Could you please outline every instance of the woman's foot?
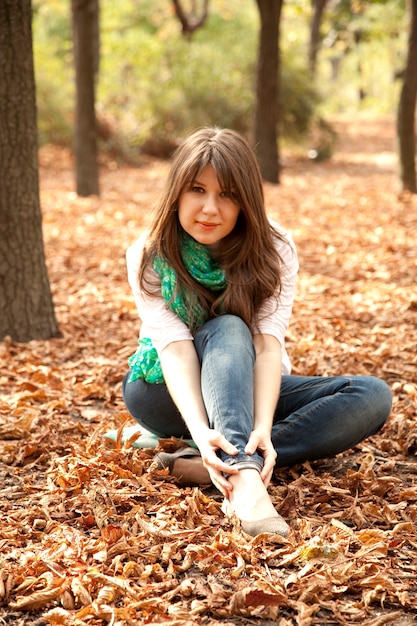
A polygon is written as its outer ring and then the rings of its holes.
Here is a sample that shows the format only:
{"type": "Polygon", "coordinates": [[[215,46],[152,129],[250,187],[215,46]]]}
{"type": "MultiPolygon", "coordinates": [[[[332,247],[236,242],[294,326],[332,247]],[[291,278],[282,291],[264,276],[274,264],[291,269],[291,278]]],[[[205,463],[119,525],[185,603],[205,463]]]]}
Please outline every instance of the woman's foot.
{"type": "Polygon", "coordinates": [[[170,475],[178,478],[179,483],[183,485],[207,485],[211,483],[210,477],[208,471],[204,466],[200,455],[197,449],[186,447],[188,448],[182,448],[173,453],[161,452],[155,455],[154,459],[157,463],[158,469],[168,469],[170,475]]]}
{"type": "Polygon", "coordinates": [[[234,513],[241,523],[242,529],[250,535],[255,536],[264,532],[270,532],[278,534],[284,537],[288,535],[290,528],[283,518],[279,515],[274,506],[259,473],[256,469],[242,469],[238,474],[229,476],[229,480],[233,486],[233,490],[230,492],[229,499],[225,501],[226,514],[234,513]]]}

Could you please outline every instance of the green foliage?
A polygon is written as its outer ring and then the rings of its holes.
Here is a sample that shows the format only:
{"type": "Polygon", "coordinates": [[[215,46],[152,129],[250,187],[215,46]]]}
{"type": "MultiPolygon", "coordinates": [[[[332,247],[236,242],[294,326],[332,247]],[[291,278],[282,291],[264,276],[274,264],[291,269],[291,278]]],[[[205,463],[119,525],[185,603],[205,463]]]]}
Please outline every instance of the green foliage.
{"type": "Polygon", "coordinates": [[[146,22],[135,18],[129,22],[117,12],[116,6],[104,3],[102,14],[103,24],[103,38],[106,42],[106,54],[103,49],[98,98],[107,113],[111,115],[126,144],[141,146],[145,144],[148,149],[163,151],[176,143],[178,139],[198,127],[213,124],[232,127],[243,132],[250,128],[253,106],[254,63],[256,59],[256,13],[240,12],[234,15],[213,13],[206,26],[195,33],[191,41],[181,36],[177,20],[169,14],[165,4],[165,19],[161,19],[161,13],[156,10],[161,3],[155,2],[146,22]],[[236,31],[245,32],[245,38],[236,38],[236,31]]]}
{"type": "Polygon", "coordinates": [[[324,16],[322,27],[323,42],[320,54],[319,73],[318,78],[324,104],[323,109],[327,114],[353,112],[360,110],[370,110],[383,113],[391,113],[396,109],[400,85],[396,77],[403,68],[407,50],[407,16],[405,0],[336,0],[329,4],[324,16]]]}
{"type": "Polygon", "coordinates": [[[315,86],[307,69],[296,63],[292,58],[288,58],[286,64],[283,65],[281,72],[280,101],[279,106],[280,134],[289,139],[295,141],[302,141],[309,131],[311,123],[314,118],[317,107],[320,102],[320,96],[315,86]]]}
{"type": "MultiPolygon", "coordinates": [[[[216,0],[212,2],[210,15],[205,26],[194,34],[191,41],[182,37],[178,21],[173,14],[170,3],[160,0],[125,0],[119,4],[110,0],[101,0],[101,53],[99,82],[97,88],[98,115],[102,132],[111,148],[117,137],[118,149],[125,151],[146,148],[159,154],[169,152],[179,139],[196,128],[207,125],[230,127],[247,134],[252,127],[258,34],[258,15],[255,3],[216,0]]],[[[67,0],[54,0],[48,5],[40,0],[34,6],[35,59],[38,90],[40,141],[64,142],[70,140],[74,91],[73,80],[70,12],[67,0]]],[[[303,70],[286,66],[284,80],[285,95],[280,105],[283,117],[282,131],[298,138],[305,133],[316,99],[311,83],[303,70]]]]}
{"type": "Polygon", "coordinates": [[[47,2],[39,0],[33,3],[34,56],[37,96],[39,139],[41,144],[47,142],[68,144],[71,138],[74,101],[74,91],[72,45],[68,3],[61,0],[51,0],[47,2]]]}
{"type": "MultiPolygon", "coordinates": [[[[195,32],[190,41],[183,37],[170,0],[100,0],[101,54],[99,79],[97,87],[97,107],[102,137],[108,147],[134,154],[143,148],[162,155],[169,152],[183,136],[198,127],[212,124],[231,127],[246,134],[250,133],[253,123],[259,19],[255,1],[211,0],[209,17],[204,27],[195,32]]],[[[310,0],[297,0],[284,4],[281,29],[282,75],[279,107],[281,136],[298,143],[307,135],[321,112],[342,112],[358,106],[374,106],[385,112],[394,107],[397,92],[393,85],[393,74],[401,68],[406,47],[405,0],[365,1],[336,0],[329,3],[322,29],[323,47],[320,53],[317,80],[313,80],[306,69],[311,5],[310,0]],[[358,93],[361,89],[366,95],[366,101],[359,102],[358,93]],[[363,33],[358,42],[353,34],[357,32],[363,33]]],[[[35,67],[37,83],[40,137],[41,142],[70,142],[74,102],[70,4],[68,0],[33,0],[35,67]]]]}

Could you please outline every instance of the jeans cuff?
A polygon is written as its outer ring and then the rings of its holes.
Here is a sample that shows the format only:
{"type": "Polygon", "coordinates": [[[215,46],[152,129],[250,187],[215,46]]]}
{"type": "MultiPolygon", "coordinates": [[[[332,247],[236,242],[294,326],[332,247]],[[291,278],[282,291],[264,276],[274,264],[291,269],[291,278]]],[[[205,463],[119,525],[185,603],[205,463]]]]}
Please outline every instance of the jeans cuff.
{"type": "Polygon", "coordinates": [[[259,472],[261,472],[263,465],[261,462],[254,458],[242,457],[238,458],[234,457],[230,457],[224,461],[228,465],[238,469],[238,470],[245,469],[255,469],[259,472]]]}

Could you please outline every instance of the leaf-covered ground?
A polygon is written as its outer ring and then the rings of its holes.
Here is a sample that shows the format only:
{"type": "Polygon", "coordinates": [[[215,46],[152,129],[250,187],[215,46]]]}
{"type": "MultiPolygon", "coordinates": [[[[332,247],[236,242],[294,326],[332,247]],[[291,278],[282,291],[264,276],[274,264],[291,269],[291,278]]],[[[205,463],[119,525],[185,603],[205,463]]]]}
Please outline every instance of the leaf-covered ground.
{"type": "MultiPolygon", "coordinates": [[[[62,338],[19,346],[7,340],[0,344],[0,565],[0,624],[26,625],[129,626],[137,624],[224,625],[411,625],[417,621],[417,254],[417,197],[399,197],[393,122],[389,120],[335,121],[340,140],[332,160],[321,164],[286,152],[281,186],[266,185],[267,210],[294,234],[301,265],[298,293],[288,343],[296,373],[370,373],[384,378],[392,388],[395,408],[383,432],[337,458],[277,471],[270,493],[276,505],[293,529],[288,539],[245,536],[222,515],[217,491],[181,487],[152,466],[152,450],[139,450],[118,441],[113,447],[102,436],[107,430],[132,424],[121,400],[121,382],[128,357],[135,349],[138,326],[135,309],[126,280],[124,251],[148,222],[150,208],[162,184],[168,163],[151,160],[134,169],[103,158],[101,176],[102,198],[76,198],[70,154],[53,146],[40,151],[41,196],[47,261],[62,338]]],[[[163,441],[165,448],[176,447],[177,441],[163,441]]]]}

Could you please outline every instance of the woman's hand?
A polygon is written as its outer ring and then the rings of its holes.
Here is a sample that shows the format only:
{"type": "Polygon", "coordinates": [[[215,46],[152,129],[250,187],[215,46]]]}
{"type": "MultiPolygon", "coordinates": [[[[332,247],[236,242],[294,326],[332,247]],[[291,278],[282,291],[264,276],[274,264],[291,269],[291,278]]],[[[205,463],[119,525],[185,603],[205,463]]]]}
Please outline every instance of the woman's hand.
{"type": "Polygon", "coordinates": [[[270,435],[270,431],[267,432],[256,429],[252,431],[245,449],[246,454],[252,454],[257,451],[263,456],[264,462],[263,468],[260,475],[262,480],[266,487],[269,485],[275,465],[277,454],[273,446],[270,435]]]}
{"type": "Polygon", "coordinates": [[[227,499],[232,489],[231,483],[223,473],[230,475],[239,473],[237,469],[222,462],[215,452],[220,449],[230,455],[234,455],[238,453],[237,448],[229,442],[225,437],[215,430],[207,428],[194,439],[199,449],[202,459],[204,465],[208,471],[212,482],[227,499]]]}

